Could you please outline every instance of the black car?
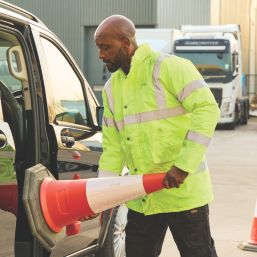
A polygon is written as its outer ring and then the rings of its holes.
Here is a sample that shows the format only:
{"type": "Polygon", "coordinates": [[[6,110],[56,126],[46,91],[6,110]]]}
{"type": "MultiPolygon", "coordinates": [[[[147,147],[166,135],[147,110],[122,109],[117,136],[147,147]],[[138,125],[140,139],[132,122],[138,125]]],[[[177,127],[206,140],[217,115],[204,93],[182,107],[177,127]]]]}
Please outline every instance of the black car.
{"type": "Polygon", "coordinates": [[[107,211],[96,217],[82,222],[81,231],[78,235],[60,237],[51,251],[45,249],[33,234],[28,222],[27,215],[22,200],[25,171],[30,168],[40,163],[46,167],[56,179],[91,178],[97,176],[98,161],[102,150],[101,145],[101,135],[99,122],[102,110],[83,75],[67,50],[57,37],[36,17],[31,13],[0,0],[0,144],[0,252],[0,257],[14,256],[19,257],[78,256],[85,256],[92,255],[108,257],[124,257],[124,227],[126,223],[126,207],[122,206],[117,209],[107,211]]]}

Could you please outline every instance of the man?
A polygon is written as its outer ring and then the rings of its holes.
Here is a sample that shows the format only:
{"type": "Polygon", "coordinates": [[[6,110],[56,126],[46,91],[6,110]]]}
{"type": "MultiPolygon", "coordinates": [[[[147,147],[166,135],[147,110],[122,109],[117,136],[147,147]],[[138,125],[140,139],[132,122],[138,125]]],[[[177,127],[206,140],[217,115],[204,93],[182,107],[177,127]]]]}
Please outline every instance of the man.
{"type": "Polygon", "coordinates": [[[213,240],[210,234],[208,215],[208,204],[213,198],[208,168],[205,159],[205,153],[219,117],[219,110],[214,98],[205,82],[194,66],[187,60],[177,57],[154,52],[146,45],[137,46],[135,35],[135,26],[127,17],[116,15],[107,18],[99,25],[95,33],[95,41],[99,51],[99,56],[112,74],[103,91],[104,114],[103,125],[103,153],[100,160],[99,176],[110,176],[119,175],[124,165],[128,166],[131,175],[136,174],[167,172],[163,183],[166,189],[127,203],[129,209],[126,230],[126,257],[154,257],[159,256],[166,231],[169,227],[182,257],[217,257],[213,240]]]}

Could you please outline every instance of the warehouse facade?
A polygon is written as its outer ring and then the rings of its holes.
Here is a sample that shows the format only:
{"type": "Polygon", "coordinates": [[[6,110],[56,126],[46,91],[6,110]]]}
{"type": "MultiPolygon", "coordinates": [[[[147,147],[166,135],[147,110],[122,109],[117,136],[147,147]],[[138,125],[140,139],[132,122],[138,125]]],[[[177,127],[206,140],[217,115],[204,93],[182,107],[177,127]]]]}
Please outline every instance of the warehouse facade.
{"type": "Polygon", "coordinates": [[[10,2],[31,12],[37,16],[62,40],[77,62],[85,75],[89,83],[96,92],[96,94],[100,100],[100,90],[110,75],[103,64],[98,58],[98,53],[94,43],[93,36],[97,25],[106,17],[113,14],[119,14],[124,15],[134,21],[136,27],[141,28],[179,28],[181,24],[210,24],[210,4],[211,0],[179,0],[107,0],[36,0],[7,0],[10,2]]]}

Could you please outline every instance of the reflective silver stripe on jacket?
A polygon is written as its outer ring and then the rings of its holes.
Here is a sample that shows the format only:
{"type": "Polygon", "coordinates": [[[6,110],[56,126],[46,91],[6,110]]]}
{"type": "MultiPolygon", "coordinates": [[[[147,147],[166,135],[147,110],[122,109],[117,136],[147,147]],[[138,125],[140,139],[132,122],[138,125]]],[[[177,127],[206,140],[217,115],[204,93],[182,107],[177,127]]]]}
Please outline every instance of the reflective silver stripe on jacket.
{"type": "Polygon", "coordinates": [[[113,114],[114,112],[114,101],[112,93],[111,82],[111,77],[106,83],[104,88],[106,92],[108,103],[109,108],[113,114]]]}
{"type": "Polygon", "coordinates": [[[181,102],[187,97],[195,90],[203,87],[208,87],[207,83],[203,80],[198,80],[191,82],[185,86],[182,90],[178,95],[177,97],[180,102],[181,102]]]}
{"type": "Polygon", "coordinates": [[[206,147],[208,147],[208,146],[210,142],[211,138],[209,138],[209,137],[202,134],[197,133],[192,131],[189,131],[187,134],[187,135],[186,139],[192,141],[193,141],[206,147]]]}
{"type": "Polygon", "coordinates": [[[146,112],[130,115],[124,117],[124,121],[125,125],[129,124],[133,124],[147,122],[157,120],[164,119],[175,116],[185,114],[186,112],[184,108],[180,106],[172,108],[152,111],[146,112]]]}
{"type": "Polygon", "coordinates": [[[114,118],[108,118],[104,116],[103,117],[103,122],[106,127],[112,127],[116,126],[116,124],[114,118]]]}
{"type": "Polygon", "coordinates": [[[180,115],[185,114],[187,113],[185,109],[180,106],[172,108],[146,112],[135,114],[124,116],[124,120],[113,122],[115,121],[111,118],[104,118],[104,124],[108,127],[115,126],[117,127],[119,131],[123,129],[125,125],[137,124],[158,120],[165,119],[176,116],[180,115]]]}
{"type": "Polygon", "coordinates": [[[120,130],[124,129],[124,120],[120,120],[122,121],[116,121],[116,126],[119,131],[122,131],[120,130]]]}
{"type": "Polygon", "coordinates": [[[103,124],[107,127],[116,127],[119,131],[123,129],[124,127],[124,122],[123,120],[119,121],[115,121],[114,118],[108,118],[104,116],[103,119],[103,124]]]}
{"type": "Polygon", "coordinates": [[[97,177],[114,177],[119,176],[117,173],[109,171],[99,170],[97,172],[97,177]]]}
{"type": "Polygon", "coordinates": [[[158,109],[161,109],[166,108],[166,100],[163,86],[160,81],[159,77],[160,73],[160,69],[162,61],[166,58],[172,57],[170,55],[166,54],[160,54],[155,63],[153,70],[153,79],[155,95],[157,106],[158,109]]]}
{"type": "Polygon", "coordinates": [[[206,159],[204,160],[200,163],[198,167],[194,173],[190,173],[189,175],[191,176],[196,175],[200,173],[205,172],[208,170],[208,167],[206,159]]]}
{"type": "Polygon", "coordinates": [[[103,122],[106,127],[116,127],[117,129],[117,130],[121,131],[124,127],[124,122],[123,120],[119,121],[115,121],[114,118],[108,118],[104,116],[103,118],[103,122]]]}
{"type": "Polygon", "coordinates": [[[195,173],[200,173],[205,171],[209,169],[208,168],[207,161],[205,160],[201,162],[197,169],[195,173]]]}

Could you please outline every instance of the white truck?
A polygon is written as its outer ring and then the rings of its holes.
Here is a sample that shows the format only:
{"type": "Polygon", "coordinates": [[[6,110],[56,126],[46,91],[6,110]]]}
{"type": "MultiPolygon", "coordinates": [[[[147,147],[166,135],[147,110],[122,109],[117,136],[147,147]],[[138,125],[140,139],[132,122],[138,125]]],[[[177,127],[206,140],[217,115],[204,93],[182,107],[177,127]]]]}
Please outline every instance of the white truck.
{"type": "Polygon", "coordinates": [[[201,26],[195,25],[187,25],[181,26],[181,30],[182,34],[174,41],[174,54],[191,60],[207,82],[221,110],[221,117],[218,123],[234,130],[236,123],[247,124],[249,115],[249,98],[248,98],[244,75],[242,73],[242,54],[240,36],[240,27],[236,24],[230,24],[228,25],[205,25],[201,26]]]}
{"type": "Polygon", "coordinates": [[[153,50],[158,51],[160,51],[171,54],[173,50],[174,41],[181,33],[179,30],[166,28],[147,28],[143,29],[139,28],[140,29],[136,29],[136,37],[138,45],[145,43],[149,44],[153,50]]]}

